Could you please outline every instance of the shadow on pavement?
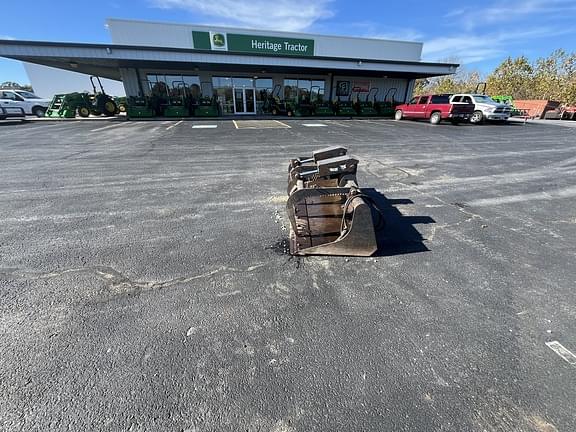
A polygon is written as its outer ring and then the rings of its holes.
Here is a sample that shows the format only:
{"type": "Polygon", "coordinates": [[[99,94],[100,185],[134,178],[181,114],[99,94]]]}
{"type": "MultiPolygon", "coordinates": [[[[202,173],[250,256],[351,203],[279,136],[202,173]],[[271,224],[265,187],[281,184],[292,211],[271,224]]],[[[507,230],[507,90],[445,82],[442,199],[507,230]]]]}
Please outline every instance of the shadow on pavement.
{"type": "MultiPolygon", "coordinates": [[[[378,249],[374,256],[388,256],[430,251],[423,242],[423,238],[414,225],[435,223],[435,220],[428,216],[404,216],[394,205],[402,205],[413,204],[413,201],[409,199],[390,199],[373,188],[362,188],[362,192],[369,196],[372,199],[384,218],[385,226],[377,232],[377,237],[378,249]]],[[[375,220],[378,221],[378,215],[375,215],[375,220]]]]}

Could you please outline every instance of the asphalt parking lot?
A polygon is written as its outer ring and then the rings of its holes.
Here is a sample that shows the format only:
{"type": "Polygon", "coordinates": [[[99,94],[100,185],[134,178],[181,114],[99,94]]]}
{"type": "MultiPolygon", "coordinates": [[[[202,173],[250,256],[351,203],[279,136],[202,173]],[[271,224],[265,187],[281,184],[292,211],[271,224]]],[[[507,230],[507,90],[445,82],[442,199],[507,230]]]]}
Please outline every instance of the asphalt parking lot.
{"type": "Polygon", "coordinates": [[[555,341],[576,354],[576,245],[576,130],[535,124],[460,126],[380,120],[321,120],[299,119],[248,123],[241,120],[138,122],[42,122],[0,125],[0,430],[12,431],[434,431],[575,431],[576,359],[550,343],[555,341]],[[284,253],[286,169],[288,159],[328,145],[343,145],[360,158],[359,183],[380,192],[388,223],[377,256],[370,258],[318,257],[294,258],[284,253]]]}

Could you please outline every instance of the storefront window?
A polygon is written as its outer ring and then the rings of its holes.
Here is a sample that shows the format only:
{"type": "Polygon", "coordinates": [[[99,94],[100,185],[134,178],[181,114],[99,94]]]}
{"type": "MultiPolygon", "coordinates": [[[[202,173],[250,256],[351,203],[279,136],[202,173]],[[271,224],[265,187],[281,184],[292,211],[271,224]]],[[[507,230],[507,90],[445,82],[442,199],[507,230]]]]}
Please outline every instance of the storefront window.
{"type": "Polygon", "coordinates": [[[323,80],[312,80],[311,85],[311,97],[312,101],[316,101],[320,102],[324,101],[325,89],[325,81],[323,80]]]}
{"type": "Polygon", "coordinates": [[[223,115],[227,115],[234,114],[234,105],[233,96],[232,77],[212,77],[212,86],[222,110],[223,115]]]}
{"type": "Polygon", "coordinates": [[[233,86],[236,88],[253,88],[254,86],[254,80],[251,78],[232,78],[233,86]]]}
{"type": "Polygon", "coordinates": [[[316,100],[320,96],[321,100],[323,97],[325,84],[324,80],[294,79],[284,79],[284,95],[285,99],[290,100],[307,101],[311,99],[316,100]]]}
{"type": "Polygon", "coordinates": [[[296,100],[298,95],[298,80],[292,79],[285,79],[284,82],[284,98],[287,100],[296,100]]]}
{"type": "Polygon", "coordinates": [[[147,80],[148,88],[151,92],[159,94],[163,96],[168,93],[175,94],[181,91],[184,87],[193,92],[200,87],[200,81],[198,76],[190,75],[180,75],[158,74],[147,74],[147,80]]]}
{"type": "Polygon", "coordinates": [[[232,78],[228,77],[213,77],[212,80],[212,84],[213,88],[217,88],[232,87],[232,78]]]}
{"type": "Polygon", "coordinates": [[[269,78],[256,78],[255,81],[256,94],[257,112],[262,114],[262,107],[265,101],[271,94],[273,90],[273,80],[269,78]]]}

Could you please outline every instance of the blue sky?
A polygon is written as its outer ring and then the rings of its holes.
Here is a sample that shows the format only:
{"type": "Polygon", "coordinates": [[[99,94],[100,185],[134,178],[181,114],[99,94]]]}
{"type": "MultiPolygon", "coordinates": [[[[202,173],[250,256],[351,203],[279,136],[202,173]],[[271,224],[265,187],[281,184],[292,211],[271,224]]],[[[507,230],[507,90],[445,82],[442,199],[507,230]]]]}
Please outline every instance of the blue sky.
{"type": "MultiPolygon", "coordinates": [[[[104,19],[110,17],[159,21],[230,25],[241,27],[395,39],[424,41],[423,60],[459,60],[470,69],[477,69],[484,73],[488,72],[509,55],[514,56],[523,54],[531,58],[547,55],[557,47],[576,52],[576,0],[486,0],[478,2],[445,0],[433,2],[417,0],[390,1],[298,0],[101,0],[93,4],[74,0],[60,0],[56,2],[33,0],[27,4],[31,11],[23,13],[22,4],[15,2],[2,2],[2,16],[12,18],[4,20],[0,30],[0,38],[9,39],[88,42],[110,42],[104,19]]],[[[21,63],[0,58],[0,82],[6,81],[29,82],[21,63]]]]}

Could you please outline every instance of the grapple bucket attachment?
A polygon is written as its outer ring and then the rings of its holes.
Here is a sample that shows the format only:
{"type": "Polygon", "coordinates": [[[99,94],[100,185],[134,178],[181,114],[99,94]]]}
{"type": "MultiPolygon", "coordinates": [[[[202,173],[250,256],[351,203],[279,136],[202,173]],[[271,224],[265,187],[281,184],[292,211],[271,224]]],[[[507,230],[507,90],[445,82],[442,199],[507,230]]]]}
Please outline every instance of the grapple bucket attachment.
{"type": "Polygon", "coordinates": [[[313,152],[312,157],[291,160],[289,166],[287,211],[290,222],[290,252],[294,255],[322,255],[371,256],[377,249],[376,235],[372,213],[371,200],[358,188],[356,177],[358,160],[347,155],[347,150],[342,147],[331,147],[313,152]]]}

